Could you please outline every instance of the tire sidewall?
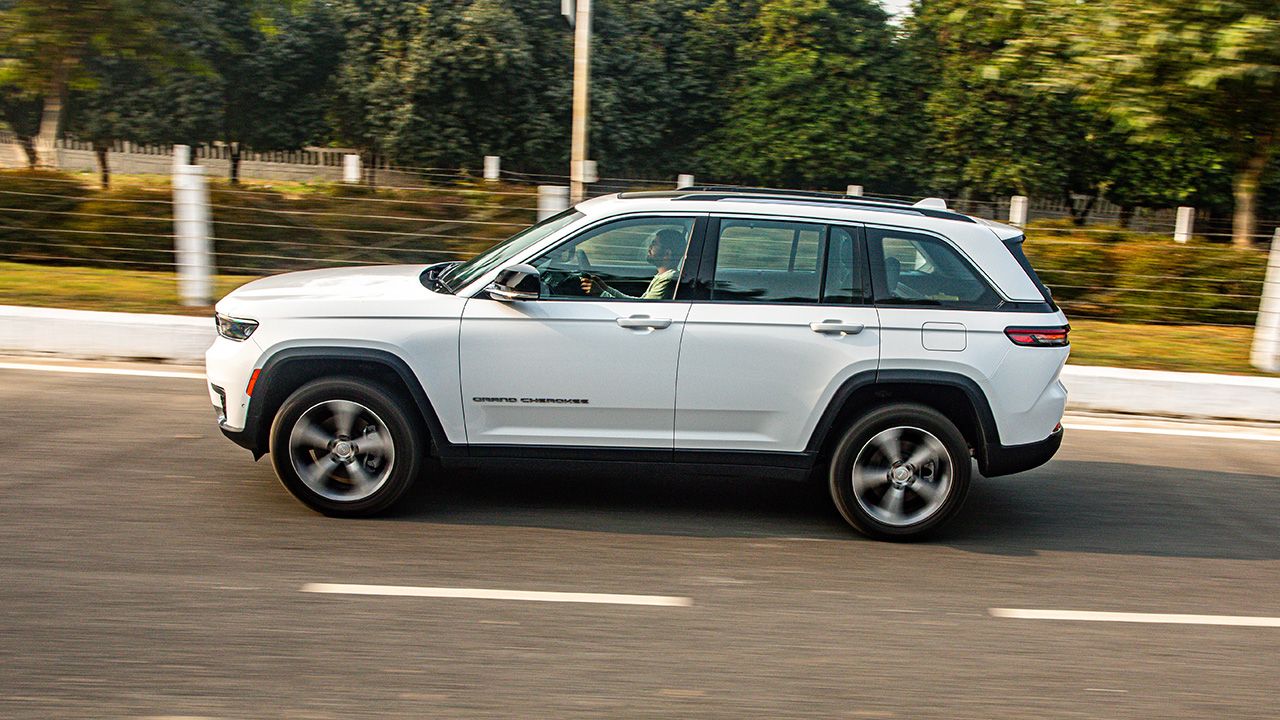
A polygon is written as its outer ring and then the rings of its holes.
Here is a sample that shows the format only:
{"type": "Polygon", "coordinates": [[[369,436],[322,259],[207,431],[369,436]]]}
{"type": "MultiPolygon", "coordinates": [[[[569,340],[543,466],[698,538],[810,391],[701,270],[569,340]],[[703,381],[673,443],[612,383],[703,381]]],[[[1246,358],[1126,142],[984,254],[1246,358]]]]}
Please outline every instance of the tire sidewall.
{"type": "Polygon", "coordinates": [[[925,539],[958,512],[966,496],[972,472],[972,464],[967,441],[955,425],[941,413],[921,405],[903,403],[881,406],[853,422],[836,446],[829,467],[829,487],[832,499],[843,518],[857,530],[873,538],[902,541],[925,539]],[[911,525],[903,526],[887,525],[864,511],[854,495],[852,484],[852,469],[858,454],[870,439],[883,430],[904,425],[927,430],[941,441],[950,455],[953,475],[948,495],[939,509],[931,516],[911,525]]]}
{"type": "Polygon", "coordinates": [[[332,378],[313,381],[298,389],[282,404],[273,421],[270,433],[270,452],[273,466],[280,482],[295,497],[309,507],[327,515],[342,517],[361,517],[381,512],[395,503],[411,486],[419,471],[422,445],[420,424],[409,409],[388,390],[379,384],[353,378],[332,378]],[[351,400],[365,406],[379,417],[386,426],[395,448],[395,459],[390,475],[382,486],[369,497],[350,502],[335,501],[318,494],[306,485],[293,466],[288,446],[289,438],[297,421],[310,408],[327,400],[351,400]]]}

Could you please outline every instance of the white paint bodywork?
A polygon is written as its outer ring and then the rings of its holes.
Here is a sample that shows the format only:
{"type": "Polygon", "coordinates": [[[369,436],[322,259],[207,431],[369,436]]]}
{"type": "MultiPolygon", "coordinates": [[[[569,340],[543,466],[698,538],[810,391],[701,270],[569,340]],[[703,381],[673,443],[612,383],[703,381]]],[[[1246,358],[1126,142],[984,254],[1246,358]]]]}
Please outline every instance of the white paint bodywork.
{"type": "Polygon", "coordinates": [[[580,301],[552,300],[506,303],[480,296],[469,301],[463,315],[460,357],[468,442],[476,443],[568,445],[577,446],[671,448],[675,408],[676,372],[688,303],[584,299],[580,301]],[[642,316],[671,323],[666,328],[620,328],[618,319],[642,316]],[[586,403],[549,404],[546,400],[582,400],[586,403]]]}
{"type": "MultiPolygon", "coordinates": [[[[828,402],[844,380],[863,371],[900,369],[950,372],[972,380],[988,397],[1003,445],[1034,442],[1047,438],[1062,416],[1067,394],[1058,379],[1067,348],[1018,348],[1003,334],[1005,327],[1065,325],[1061,312],[1029,314],[914,308],[746,303],[543,300],[503,303],[483,292],[501,266],[450,294],[428,290],[418,279],[425,265],[333,269],[287,274],[251,282],[218,302],[218,312],[260,322],[251,340],[241,343],[219,338],[206,354],[209,380],[227,390],[228,428],[243,429],[248,398],[243,391],[252,371],[283,348],[342,346],[384,350],[403,358],[422,384],[451,443],[780,451],[802,451],[828,402]],[[639,314],[672,321],[667,328],[637,330],[618,327],[617,319],[639,314]],[[861,333],[817,334],[809,324],[825,320],[861,324],[861,333]],[[523,403],[522,398],[585,399],[585,404],[523,403]],[[517,402],[475,402],[475,398],[515,398],[517,402]]],[[[583,217],[513,257],[504,267],[528,261],[599,221],[635,215],[710,214],[898,227],[942,237],[973,262],[1005,300],[1042,303],[1040,292],[1001,242],[1022,232],[1001,224],[926,217],[904,208],[866,209],[809,202],[754,199],[711,200],[608,196],[577,205],[583,217]]]]}
{"type": "Polygon", "coordinates": [[[737,303],[694,303],[686,324],[677,381],[675,431],[675,448],[771,451],[804,449],[830,399],[843,383],[857,373],[876,370],[879,358],[879,323],[876,308],[827,305],[776,305],[737,303]],[[864,330],[853,334],[819,334],[810,328],[811,322],[833,321],[864,325],[864,330]]]}

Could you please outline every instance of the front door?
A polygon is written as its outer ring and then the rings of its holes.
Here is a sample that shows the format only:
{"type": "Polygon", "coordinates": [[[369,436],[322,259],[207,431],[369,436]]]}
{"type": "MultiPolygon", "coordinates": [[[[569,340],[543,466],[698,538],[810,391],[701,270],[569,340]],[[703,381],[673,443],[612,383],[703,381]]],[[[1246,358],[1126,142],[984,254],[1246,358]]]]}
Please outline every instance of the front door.
{"type": "Polygon", "coordinates": [[[468,442],[474,445],[571,446],[672,449],[676,372],[681,336],[690,305],[676,296],[685,255],[697,222],[696,216],[630,218],[592,227],[531,262],[541,272],[542,290],[539,300],[501,302],[482,293],[468,301],[463,314],[460,341],[463,399],[468,442]]]}

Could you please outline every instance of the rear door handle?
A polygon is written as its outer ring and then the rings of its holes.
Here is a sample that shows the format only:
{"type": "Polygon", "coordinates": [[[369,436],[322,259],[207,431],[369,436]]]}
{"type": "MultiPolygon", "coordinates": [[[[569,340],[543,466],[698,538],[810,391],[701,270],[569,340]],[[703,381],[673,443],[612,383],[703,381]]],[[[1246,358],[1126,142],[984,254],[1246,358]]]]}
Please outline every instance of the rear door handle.
{"type": "Polygon", "coordinates": [[[646,315],[636,315],[624,318],[617,318],[616,322],[621,327],[631,329],[664,329],[668,327],[672,324],[672,320],[668,318],[651,318],[646,315]]]}
{"type": "Polygon", "coordinates": [[[865,328],[865,324],[861,323],[848,323],[837,320],[828,319],[820,322],[811,322],[809,325],[812,331],[824,334],[840,334],[845,335],[861,333],[865,328]]]}

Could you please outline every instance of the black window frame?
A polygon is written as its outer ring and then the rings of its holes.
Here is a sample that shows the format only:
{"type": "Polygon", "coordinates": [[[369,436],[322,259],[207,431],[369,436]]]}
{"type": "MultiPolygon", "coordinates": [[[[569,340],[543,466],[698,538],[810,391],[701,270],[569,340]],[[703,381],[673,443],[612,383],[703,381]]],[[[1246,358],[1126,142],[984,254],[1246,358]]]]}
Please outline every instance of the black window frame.
{"type": "Polygon", "coordinates": [[[958,247],[945,237],[919,229],[872,225],[865,228],[865,246],[869,262],[875,307],[887,309],[923,309],[969,311],[1000,311],[1007,302],[990,281],[958,247]],[[961,301],[943,301],[931,299],[912,300],[892,297],[886,285],[883,246],[884,236],[877,237],[877,233],[890,233],[916,237],[941,244],[952,251],[960,263],[969,269],[995,300],[990,303],[973,303],[961,301]]]}
{"type": "MultiPolygon", "coordinates": [[[[864,226],[856,223],[834,222],[827,219],[786,216],[756,216],[727,214],[709,216],[700,242],[701,252],[696,275],[687,291],[683,287],[685,280],[682,276],[681,297],[698,303],[829,307],[870,307],[873,303],[873,290],[869,282],[862,283],[861,296],[850,302],[825,302],[831,236],[831,228],[837,227],[850,233],[855,243],[853,263],[862,269],[861,277],[869,279],[870,275],[866,236],[864,226]],[[815,225],[821,228],[817,271],[819,275],[818,298],[812,302],[730,299],[712,299],[721,225],[724,220],[754,220],[764,222],[793,223],[815,225]]],[[[794,261],[794,247],[790,264],[794,261]]]]}

